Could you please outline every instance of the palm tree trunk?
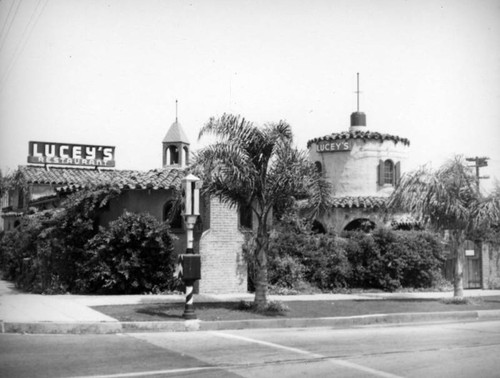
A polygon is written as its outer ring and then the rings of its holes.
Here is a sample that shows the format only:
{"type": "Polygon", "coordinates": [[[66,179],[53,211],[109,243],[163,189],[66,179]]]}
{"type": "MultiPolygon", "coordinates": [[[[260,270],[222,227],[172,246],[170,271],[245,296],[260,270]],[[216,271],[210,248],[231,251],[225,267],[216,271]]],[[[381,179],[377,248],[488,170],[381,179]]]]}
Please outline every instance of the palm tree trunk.
{"type": "Polygon", "coordinates": [[[463,249],[464,238],[462,237],[461,233],[457,233],[453,239],[453,248],[455,256],[454,277],[454,297],[460,297],[460,298],[464,296],[463,287],[463,262],[464,258],[463,249]]]}
{"type": "Polygon", "coordinates": [[[257,307],[262,308],[267,305],[267,288],[268,284],[267,263],[267,250],[269,243],[269,239],[265,227],[258,227],[257,233],[256,244],[255,256],[257,272],[256,271],[255,292],[255,297],[254,302],[257,307]]]}
{"type": "Polygon", "coordinates": [[[267,303],[267,258],[265,254],[261,252],[257,258],[258,262],[257,263],[257,267],[255,287],[255,297],[254,302],[258,308],[264,308],[267,303]]]}

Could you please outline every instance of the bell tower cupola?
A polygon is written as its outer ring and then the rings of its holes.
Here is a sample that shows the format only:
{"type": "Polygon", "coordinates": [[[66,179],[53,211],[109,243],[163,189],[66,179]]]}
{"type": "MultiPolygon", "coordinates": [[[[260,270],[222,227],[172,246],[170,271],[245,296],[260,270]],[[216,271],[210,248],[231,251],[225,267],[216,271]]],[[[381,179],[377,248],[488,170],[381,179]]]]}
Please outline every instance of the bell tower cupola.
{"type": "Polygon", "coordinates": [[[189,157],[190,153],[189,149],[190,143],[181,125],[178,121],[177,106],[177,99],[176,101],[176,115],[175,122],[170,127],[162,142],[163,154],[163,167],[178,167],[183,168],[189,165],[189,157]]]}

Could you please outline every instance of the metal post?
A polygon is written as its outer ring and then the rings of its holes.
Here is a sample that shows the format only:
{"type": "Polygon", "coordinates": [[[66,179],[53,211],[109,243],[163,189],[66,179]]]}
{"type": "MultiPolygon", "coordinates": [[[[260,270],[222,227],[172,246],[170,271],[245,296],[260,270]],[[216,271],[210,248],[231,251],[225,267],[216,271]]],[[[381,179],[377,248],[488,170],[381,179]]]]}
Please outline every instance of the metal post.
{"type": "Polygon", "coordinates": [[[193,289],[194,281],[189,280],[191,281],[185,281],[185,288],[186,298],[185,307],[183,315],[183,318],[187,320],[197,319],[197,317],[194,311],[193,300],[193,289]]]}
{"type": "MultiPolygon", "coordinates": [[[[186,320],[196,319],[197,317],[194,311],[193,302],[193,292],[194,284],[195,280],[187,279],[185,282],[186,297],[185,308],[183,315],[186,320]]],[[[187,231],[187,243],[186,254],[190,255],[194,254],[193,243],[193,233],[195,222],[196,224],[197,215],[185,215],[187,231]]]]}
{"type": "MultiPolygon", "coordinates": [[[[187,244],[186,255],[194,255],[194,229],[199,213],[199,189],[196,184],[201,180],[195,176],[190,174],[183,179],[185,195],[185,205],[184,214],[186,229],[187,244]]],[[[193,288],[196,278],[187,276],[184,280],[186,297],[185,308],[183,315],[184,319],[190,320],[192,319],[196,319],[197,317],[194,311],[194,303],[193,288]]]]}

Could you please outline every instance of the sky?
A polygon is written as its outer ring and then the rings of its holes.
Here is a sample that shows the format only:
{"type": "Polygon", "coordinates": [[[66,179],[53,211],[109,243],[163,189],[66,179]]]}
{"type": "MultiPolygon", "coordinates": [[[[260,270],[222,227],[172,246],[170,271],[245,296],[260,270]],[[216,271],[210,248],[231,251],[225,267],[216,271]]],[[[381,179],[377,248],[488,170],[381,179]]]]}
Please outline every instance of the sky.
{"type": "Polygon", "coordinates": [[[209,119],[227,113],[238,114],[259,125],[285,120],[292,126],[296,146],[305,150],[309,139],[348,130],[350,115],[356,108],[356,72],[360,73],[360,110],[367,114],[367,130],[405,137],[411,141],[407,171],[426,164],[434,168],[456,155],[489,157],[489,166],[481,169],[481,174],[491,176],[481,183],[487,191],[500,177],[500,0],[253,0],[0,0],[0,168],[4,174],[27,162],[29,141],[37,141],[116,146],[116,168],[146,170],[162,167],[161,141],[176,117],[175,101],[178,100],[178,118],[190,140],[193,151],[207,143],[198,139],[198,131],[209,119]]]}

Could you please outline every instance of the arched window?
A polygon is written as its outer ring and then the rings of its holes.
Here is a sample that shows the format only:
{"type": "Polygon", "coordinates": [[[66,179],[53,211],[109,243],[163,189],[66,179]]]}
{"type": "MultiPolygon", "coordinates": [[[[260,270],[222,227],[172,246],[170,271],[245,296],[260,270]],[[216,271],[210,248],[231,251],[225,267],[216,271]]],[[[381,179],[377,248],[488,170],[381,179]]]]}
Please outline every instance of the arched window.
{"type": "Polygon", "coordinates": [[[384,184],[394,184],[394,163],[390,160],[386,160],[384,163],[384,184]]]}
{"type": "Polygon", "coordinates": [[[399,181],[401,174],[401,166],[400,162],[395,163],[389,159],[387,160],[380,160],[378,167],[378,184],[382,186],[385,185],[396,185],[399,181]]]}
{"type": "Polygon", "coordinates": [[[175,201],[171,200],[164,205],[163,210],[163,221],[168,222],[172,229],[179,229],[183,227],[181,209],[181,207],[176,205],[175,201]]]}
{"type": "Polygon", "coordinates": [[[169,146],[167,149],[167,156],[166,160],[168,165],[180,164],[179,163],[179,152],[177,147],[175,146],[169,146]]]}

